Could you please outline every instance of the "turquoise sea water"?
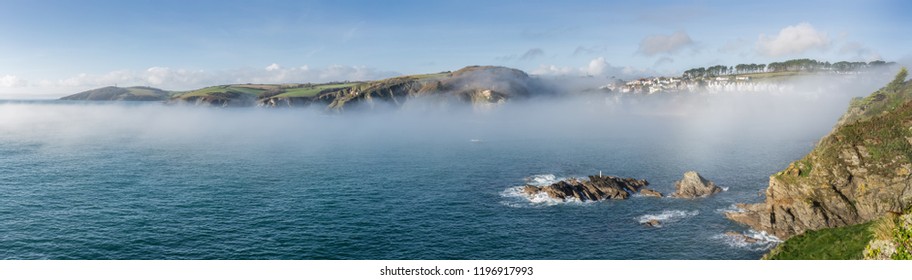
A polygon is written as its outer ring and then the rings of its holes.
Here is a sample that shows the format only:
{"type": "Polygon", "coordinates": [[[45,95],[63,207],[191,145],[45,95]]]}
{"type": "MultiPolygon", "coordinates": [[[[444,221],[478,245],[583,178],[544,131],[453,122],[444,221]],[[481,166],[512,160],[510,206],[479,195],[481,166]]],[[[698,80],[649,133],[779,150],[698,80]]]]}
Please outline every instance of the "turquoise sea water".
{"type": "Polygon", "coordinates": [[[758,259],[773,243],[771,237],[750,245],[725,236],[727,230],[762,236],[723,218],[733,203],[758,202],[769,176],[808,152],[845,108],[840,106],[778,110],[750,99],[721,110],[693,110],[716,103],[704,100],[681,109],[673,101],[641,115],[615,106],[589,105],[506,107],[491,112],[453,111],[446,113],[356,113],[339,115],[301,110],[219,109],[121,103],[0,102],[0,258],[11,259],[758,259]],[[629,200],[579,203],[531,200],[516,193],[513,187],[575,176],[603,174],[648,179],[652,188],[667,194],[673,192],[673,184],[686,170],[695,170],[728,190],[713,197],[692,200],[635,196],[629,200]],[[644,219],[661,219],[663,227],[649,229],[638,222],[644,219]]]}

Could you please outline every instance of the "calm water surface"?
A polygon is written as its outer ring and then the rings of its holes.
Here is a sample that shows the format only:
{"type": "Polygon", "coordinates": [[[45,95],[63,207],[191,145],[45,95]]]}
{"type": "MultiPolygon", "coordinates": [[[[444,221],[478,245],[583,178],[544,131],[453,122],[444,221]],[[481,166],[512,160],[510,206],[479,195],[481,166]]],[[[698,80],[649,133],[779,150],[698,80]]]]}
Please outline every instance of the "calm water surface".
{"type": "Polygon", "coordinates": [[[739,119],[727,114],[744,108],[685,117],[675,114],[586,114],[575,116],[534,109],[475,117],[454,113],[457,117],[395,114],[339,116],[293,110],[181,108],[155,105],[40,102],[0,102],[0,258],[15,259],[757,259],[774,243],[745,244],[725,237],[726,230],[757,235],[723,217],[733,203],[761,201],[757,193],[765,187],[769,176],[805,154],[828,129],[843,108],[820,112],[818,117],[802,118],[759,110],[739,119]],[[650,180],[652,188],[667,194],[673,191],[673,184],[686,170],[695,170],[728,190],[713,197],[693,200],[636,196],[626,201],[576,202],[532,201],[516,194],[514,187],[527,183],[601,173],[650,180]],[[655,218],[664,221],[661,228],[645,228],[638,220],[655,218]]]}

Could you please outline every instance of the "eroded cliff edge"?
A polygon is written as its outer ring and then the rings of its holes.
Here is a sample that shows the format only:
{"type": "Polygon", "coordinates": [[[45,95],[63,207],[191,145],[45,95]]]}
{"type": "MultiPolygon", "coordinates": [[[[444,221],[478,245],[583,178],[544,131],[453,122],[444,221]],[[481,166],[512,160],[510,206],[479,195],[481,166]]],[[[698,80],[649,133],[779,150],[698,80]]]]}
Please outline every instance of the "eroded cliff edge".
{"type": "Polygon", "coordinates": [[[891,83],[867,97],[854,99],[848,111],[829,134],[820,140],[815,148],[803,158],[790,164],[788,168],[771,176],[764,203],[739,205],[742,211],[727,214],[728,218],[756,229],[765,231],[784,239],[811,230],[858,224],[872,220],[891,212],[898,213],[912,205],[912,118],[912,82],[906,81],[907,72],[904,67],[891,83]]]}

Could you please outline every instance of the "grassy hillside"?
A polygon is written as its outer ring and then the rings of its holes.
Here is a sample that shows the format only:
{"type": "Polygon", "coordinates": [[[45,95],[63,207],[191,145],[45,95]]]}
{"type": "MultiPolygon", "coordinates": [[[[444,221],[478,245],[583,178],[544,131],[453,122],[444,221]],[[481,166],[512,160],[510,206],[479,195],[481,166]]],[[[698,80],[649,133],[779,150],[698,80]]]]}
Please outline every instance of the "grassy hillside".
{"type": "Polygon", "coordinates": [[[82,92],[61,98],[63,100],[86,100],[109,101],[159,101],[166,100],[172,93],[168,91],[150,87],[126,87],[126,88],[110,86],[82,92]]]}
{"type": "Polygon", "coordinates": [[[277,98],[288,97],[313,97],[322,92],[330,90],[335,90],[352,87],[357,85],[360,83],[329,83],[331,84],[308,85],[300,86],[302,87],[284,89],[282,93],[272,96],[277,98]]]}
{"type": "Polygon", "coordinates": [[[865,247],[873,237],[871,229],[874,222],[867,223],[837,228],[810,231],[790,238],[767,254],[763,259],[776,260],[841,260],[862,259],[865,247]]]}
{"type": "Polygon", "coordinates": [[[912,259],[912,207],[901,215],[894,213],[889,213],[883,217],[866,223],[842,227],[809,231],[789,239],[764,256],[764,259],[773,260],[844,260],[867,259],[884,259],[907,260],[912,259]]]}
{"type": "Polygon", "coordinates": [[[359,104],[371,106],[377,102],[388,102],[392,104],[401,105],[409,99],[427,95],[444,96],[439,101],[456,100],[470,104],[499,104],[510,98],[516,97],[521,98],[530,96],[531,88],[541,85],[524,72],[514,69],[496,66],[469,66],[456,71],[402,76],[379,80],[351,82],[347,81],[316,84],[307,83],[271,84],[235,84],[212,86],[189,91],[169,92],[148,88],[117,88],[111,87],[92,90],[93,94],[83,93],[64,98],[68,99],[72,98],[84,100],[117,100],[122,95],[134,100],[163,101],[170,103],[177,103],[210,106],[259,106],[274,107],[324,106],[328,109],[338,110],[359,104]]]}

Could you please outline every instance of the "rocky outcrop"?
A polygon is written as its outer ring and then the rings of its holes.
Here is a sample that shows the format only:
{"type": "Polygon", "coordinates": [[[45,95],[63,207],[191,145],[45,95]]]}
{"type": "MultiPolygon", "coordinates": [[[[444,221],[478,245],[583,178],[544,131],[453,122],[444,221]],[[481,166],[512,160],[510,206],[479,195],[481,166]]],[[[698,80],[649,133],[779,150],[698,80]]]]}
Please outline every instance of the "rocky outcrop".
{"type": "Polygon", "coordinates": [[[192,96],[188,96],[177,98],[173,98],[167,101],[168,104],[186,104],[198,106],[227,107],[244,107],[253,106],[255,103],[255,98],[253,95],[232,91],[226,91],[222,92],[217,92],[204,95],[192,96]]]}
{"type": "Polygon", "coordinates": [[[854,100],[848,112],[831,132],[818,142],[817,146],[807,155],[771,177],[766,192],[766,199],[763,203],[738,205],[743,211],[727,213],[728,218],[756,229],[765,231],[783,239],[812,230],[858,224],[878,218],[889,212],[900,212],[912,203],[912,117],[912,83],[905,81],[904,70],[892,83],[866,98],[854,100]]]}
{"type": "Polygon", "coordinates": [[[342,109],[357,105],[370,105],[380,101],[397,106],[401,106],[410,99],[419,98],[435,102],[441,102],[452,101],[480,106],[503,103],[512,98],[524,98],[529,96],[531,91],[537,87],[534,81],[525,73],[519,70],[504,67],[486,66],[470,66],[451,73],[444,73],[428,75],[398,77],[364,84],[319,95],[315,98],[328,103],[328,109],[342,109]]]}
{"type": "Polygon", "coordinates": [[[639,193],[644,196],[651,197],[664,197],[662,196],[664,195],[659,192],[651,189],[643,188],[642,188],[639,193]]]}
{"type": "Polygon", "coordinates": [[[654,219],[650,219],[642,223],[644,225],[648,227],[661,227],[661,222],[658,220],[654,219]]]}
{"type": "Polygon", "coordinates": [[[762,241],[760,239],[754,238],[746,235],[742,233],[732,231],[728,231],[723,234],[728,237],[745,243],[752,244],[762,241]]]}
{"type": "Polygon", "coordinates": [[[683,178],[675,183],[676,192],[672,194],[673,197],[684,198],[690,198],[703,197],[718,193],[722,191],[722,189],[714,184],[715,183],[702,177],[701,175],[694,171],[688,171],[684,173],[683,178]]]}
{"type": "Polygon", "coordinates": [[[257,105],[267,107],[304,106],[315,104],[320,104],[331,110],[342,110],[360,107],[373,107],[381,103],[399,107],[416,98],[431,102],[451,102],[485,106],[501,104],[510,99],[529,97],[533,91],[542,91],[542,85],[522,71],[505,67],[489,66],[470,66],[453,72],[446,72],[434,74],[404,76],[375,81],[362,82],[342,87],[329,87],[309,97],[300,96],[290,97],[279,94],[263,97],[257,101],[257,105]]]}
{"type": "Polygon", "coordinates": [[[529,196],[533,196],[543,192],[552,198],[562,200],[575,199],[581,201],[595,201],[609,199],[627,199],[631,194],[636,193],[648,185],[648,181],[629,178],[623,178],[611,176],[589,176],[587,180],[570,179],[561,181],[547,186],[538,186],[528,185],[524,187],[522,191],[529,196]]]}

